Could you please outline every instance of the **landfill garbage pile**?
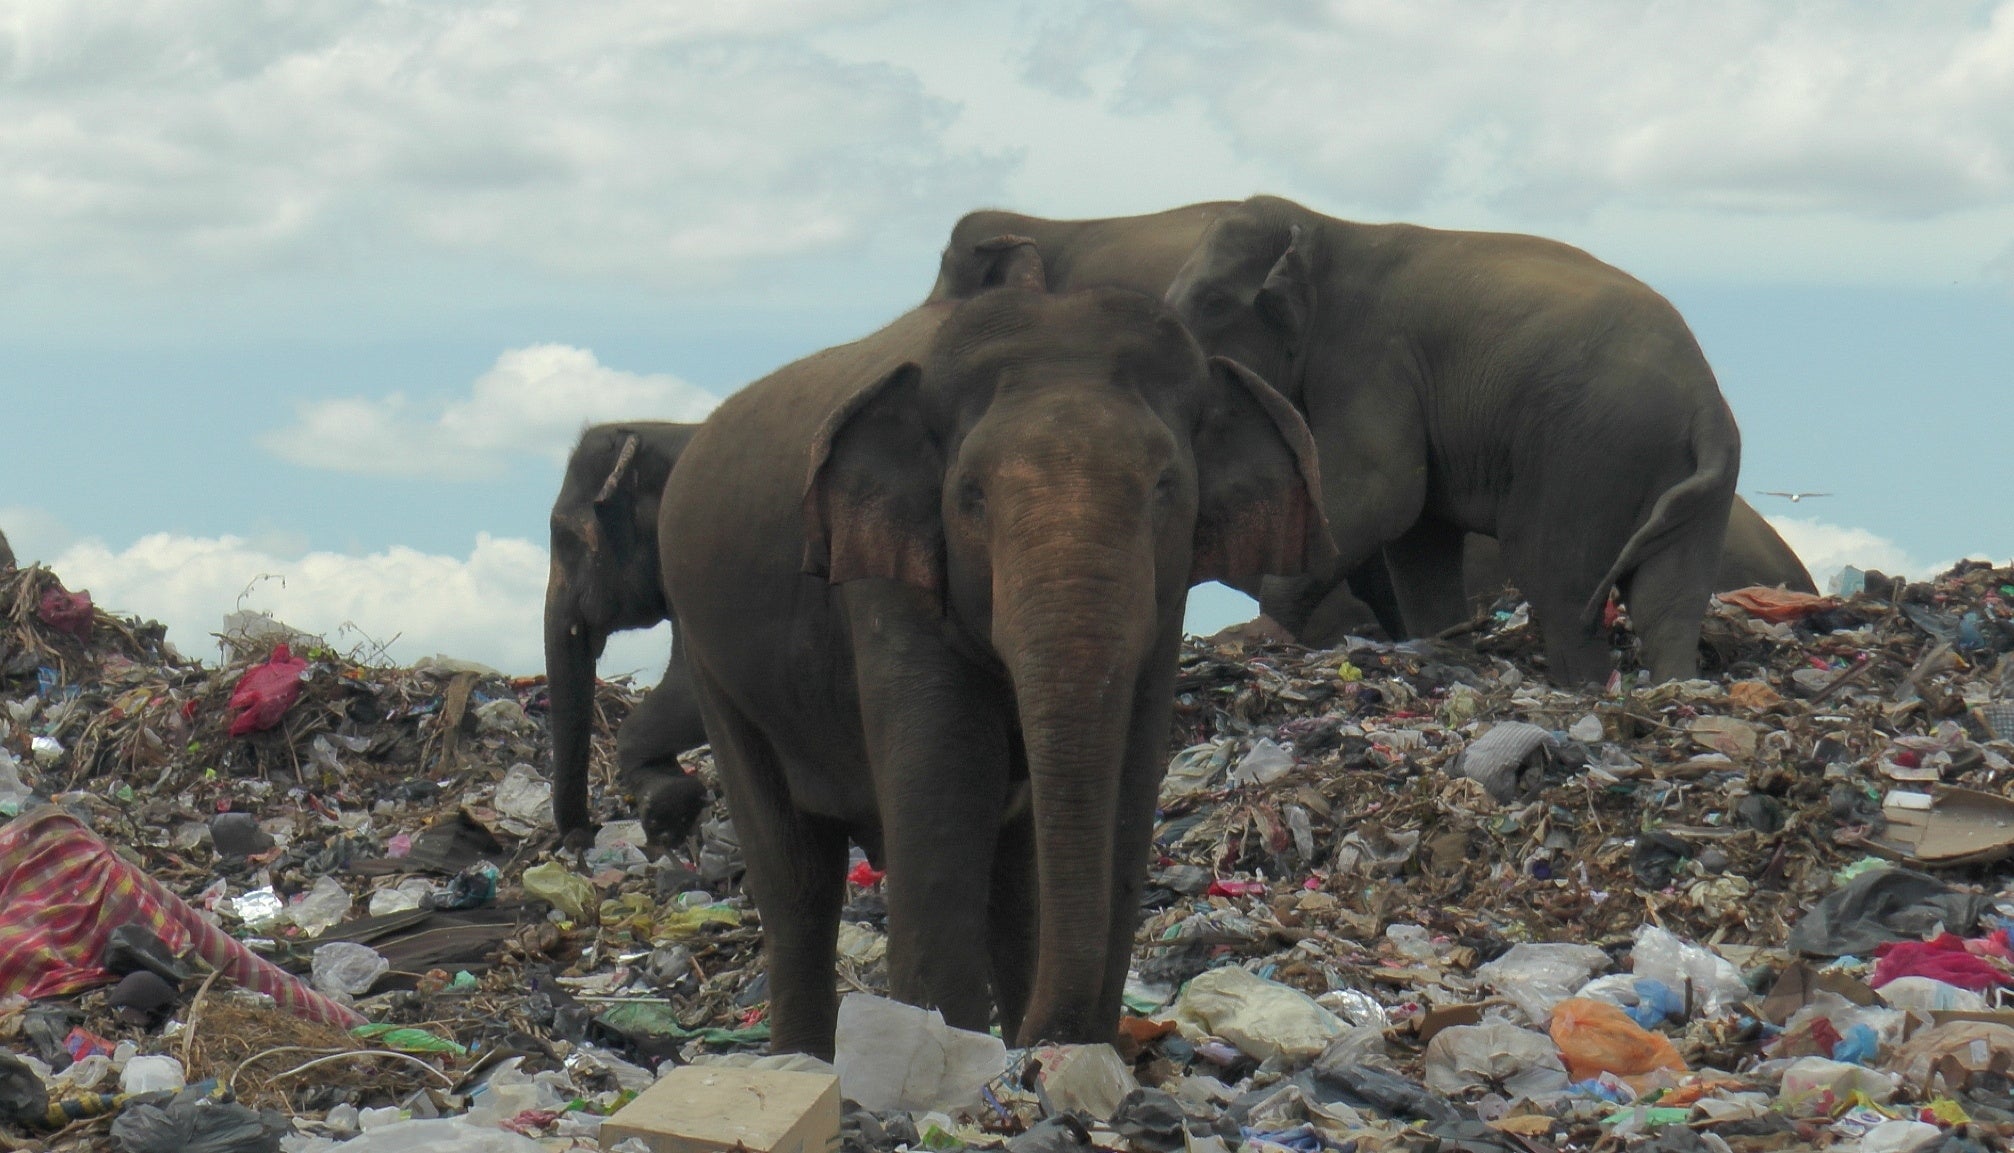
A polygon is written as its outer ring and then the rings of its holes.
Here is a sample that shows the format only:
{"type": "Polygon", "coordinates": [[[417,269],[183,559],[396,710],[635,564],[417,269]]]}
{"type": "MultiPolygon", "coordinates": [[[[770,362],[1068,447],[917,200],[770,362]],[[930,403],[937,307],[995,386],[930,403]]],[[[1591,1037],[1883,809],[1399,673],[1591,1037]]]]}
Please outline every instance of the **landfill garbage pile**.
{"type": "Polygon", "coordinates": [[[602,830],[589,850],[565,852],[551,827],[542,682],[442,659],[403,669],[367,665],[267,619],[235,619],[220,667],[183,661],[153,626],[107,614],[39,568],[0,573],[0,1133],[0,1147],[236,1150],[601,1148],[643,1149],[619,1111],[680,1065],[740,1065],[750,1076],[837,1075],[833,1138],[847,1151],[1004,1145],[1017,1153],[1596,1149],[1990,1150],[2014,1135],[2014,570],[1967,563],[1926,584],[1850,572],[1840,598],[1746,589],[1717,600],[1705,624],[1702,680],[1569,691],[1546,682],[1537,632],[1513,596],[1441,640],[1308,651],[1244,627],[1185,647],[1170,760],[1118,1046],[1009,1048],[887,1000],[880,877],[858,860],[839,938],[837,1069],[803,1057],[769,1058],[759,930],[723,805],[682,846],[647,845],[614,791],[612,732],[637,696],[623,683],[600,686],[594,764],[602,830]]]}

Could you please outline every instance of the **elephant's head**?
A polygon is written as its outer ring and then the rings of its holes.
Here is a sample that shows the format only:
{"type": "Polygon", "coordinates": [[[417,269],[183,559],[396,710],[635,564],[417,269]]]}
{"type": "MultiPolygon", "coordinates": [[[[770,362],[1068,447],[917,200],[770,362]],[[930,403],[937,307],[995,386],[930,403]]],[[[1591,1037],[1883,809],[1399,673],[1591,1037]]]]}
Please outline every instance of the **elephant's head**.
{"type": "Polygon", "coordinates": [[[1225,211],[1214,221],[1169,286],[1165,298],[1205,350],[1239,360],[1279,386],[1284,395],[1296,400],[1300,365],[1311,338],[1316,315],[1317,229],[1299,219],[1306,211],[1279,198],[1255,197],[1225,211]]]}
{"type": "Polygon", "coordinates": [[[664,483],[697,425],[656,422],[598,425],[586,430],[571,457],[550,520],[551,560],[545,611],[545,648],[551,706],[555,821],[563,833],[577,834],[589,828],[586,787],[595,664],[612,632],[651,627],[669,617],[660,579],[657,514],[664,483]]]}
{"type": "Polygon", "coordinates": [[[840,582],[872,577],[904,582],[936,597],[957,630],[997,659],[1014,692],[1032,786],[1038,878],[1039,960],[1021,1038],[1104,1040],[1115,1020],[1100,1020],[1114,918],[1134,915],[1115,907],[1106,880],[1145,868],[1143,860],[1115,860],[1118,827],[1151,821],[1151,794],[1119,803],[1131,730],[1150,731],[1152,746],[1164,740],[1186,592],[1195,583],[1298,571],[1332,552],[1319,501],[1320,484],[1310,435],[1293,409],[1257,376],[1233,361],[1207,358],[1167,307],[1141,294],[1104,289],[1061,295],[1005,287],[965,302],[944,322],[925,357],[893,370],[834,414],[815,443],[805,498],[807,570],[840,582]]]}

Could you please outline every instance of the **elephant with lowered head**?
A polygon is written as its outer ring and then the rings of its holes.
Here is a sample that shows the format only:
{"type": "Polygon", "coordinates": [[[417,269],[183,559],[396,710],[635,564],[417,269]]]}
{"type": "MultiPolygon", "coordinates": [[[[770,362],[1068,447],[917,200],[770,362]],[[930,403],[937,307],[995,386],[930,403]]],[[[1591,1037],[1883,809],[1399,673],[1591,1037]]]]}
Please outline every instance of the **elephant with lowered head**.
{"type": "Polygon", "coordinates": [[[996,1010],[1008,1041],[1110,1042],[1117,1026],[1165,758],[1184,605],[1192,583],[1300,570],[1329,556],[1312,445],[1291,405],[1239,364],[1207,358],[1158,299],[1114,290],[1048,295],[1027,249],[1001,284],[960,303],[926,304],[872,336],[789,365],[727,399],[693,439],[665,491],[661,535],[665,576],[765,934],[775,1049],[832,1054],[836,1008],[832,970],[850,838],[887,870],[889,987],[898,999],[939,1009],[951,1025],[983,1031],[996,1010]]]}
{"type": "MultiPolygon", "coordinates": [[[[545,649],[551,705],[555,824],[570,841],[592,835],[587,785],[596,662],[613,632],[649,628],[672,617],[661,582],[658,513],[664,485],[698,425],[662,422],[632,422],[588,427],[571,456],[550,519],[551,563],[545,610],[545,649]]],[[[637,800],[639,816],[653,842],[683,840],[706,803],[705,790],[677,762],[678,755],[707,742],[674,626],[674,649],[662,680],[647,693],[617,731],[619,779],[637,800]]]]}
{"type": "MultiPolygon", "coordinates": [[[[1737,495],[1731,504],[1729,521],[1712,589],[1716,593],[1754,586],[1782,587],[1796,592],[1817,593],[1817,586],[1797,554],[1753,507],[1737,495]]],[[[1348,635],[1370,636],[1378,625],[1373,608],[1352,595],[1348,587],[1339,583],[1323,598],[1295,639],[1314,648],[1335,645],[1348,635]]],[[[1463,547],[1463,585],[1473,610],[1486,608],[1512,582],[1504,566],[1498,541],[1480,534],[1468,534],[1463,547]]]]}

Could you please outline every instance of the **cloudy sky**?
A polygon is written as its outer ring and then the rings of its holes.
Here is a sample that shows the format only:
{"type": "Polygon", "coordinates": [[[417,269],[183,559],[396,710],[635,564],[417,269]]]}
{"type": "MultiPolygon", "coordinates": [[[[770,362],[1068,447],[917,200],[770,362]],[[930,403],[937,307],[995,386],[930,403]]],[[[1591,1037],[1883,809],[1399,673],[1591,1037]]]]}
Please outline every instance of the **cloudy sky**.
{"type": "MultiPolygon", "coordinates": [[[[2014,554],[2014,39],[2014,2],[1709,0],[1678,6],[1592,0],[992,1],[754,0],[712,5],[524,0],[460,3],[15,0],[0,10],[0,420],[6,450],[0,529],[109,606],[161,618],[192,654],[233,606],[265,608],[304,628],[385,643],[403,660],[442,650],[524,672],[537,668],[546,515],[570,438],[588,419],[702,416],[720,395],[798,355],[866,333],[922,298],[948,227],[964,209],[993,204],[1054,216],[1110,215],[1272,191],[1346,218],[1537,232],[1581,245],[1669,295],[1693,325],[1744,428],[1743,487],[1823,577],[1846,561],[1920,573],[1959,556],[2014,554]],[[1760,489],[1832,492],[1790,508],[1760,489]]],[[[664,640],[643,634],[612,650],[604,672],[661,665],[664,640]]],[[[1207,591],[1191,609],[1205,630],[1242,616],[1239,597],[1207,591]]]]}

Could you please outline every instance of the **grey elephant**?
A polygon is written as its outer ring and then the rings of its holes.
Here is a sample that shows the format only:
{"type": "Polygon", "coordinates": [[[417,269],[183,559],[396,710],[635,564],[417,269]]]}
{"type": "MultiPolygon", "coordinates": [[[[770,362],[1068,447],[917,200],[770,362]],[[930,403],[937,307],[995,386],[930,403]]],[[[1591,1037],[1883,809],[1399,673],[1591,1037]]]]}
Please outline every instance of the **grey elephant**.
{"type": "Polygon", "coordinates": [[[939,1009],[951,1025],[984,1030],[995,1009],[1009,1041],[1109,1042],[1117,1026],[1171,720],[1173,681],[1188,588],[1204,580],[1298,571],[1331,555],[1311,440],[1292,406],[1245,368],[1206,356],[1159,300],[1120,290],[1047,295],[1025,246],[999,285],[963,303],[925,305],[868,338],[799,361],[729,397],[692,440],[663,497],[663,568],[766,939],[774,1048],[831,1055],[836,1011],[832,968],[850,838],[887,870],[889,986],[898,999],[939,1009]]]}
{"type": "MultiPolygon", "coordinates": [[[[658,515],[663,487],[698,425],[662,422],[632,422],[588,427],[571,455],[550,518],[551,565],[544,614],[544,640],[551,708],[555,824],[575,844],[592,834],[587,785],[596,662],[613,632],[649,628],[672,617],[661,581],[658,515]]],[[[619,778],[638,803],[638,814],[652,842],[682,841],[708,801],[704,788],[677,763],[678,755],[707,742],[674,626],[674,648],[662,680],[644,696],[616,733],[619,778]]]]}
{"type": "MultiPolygon", "coordinates": [[[[1729,521],[1712,589],[1715,593],[1753,586],[1780,586],[1796,592],[1817,593],[1817,586],[1797,554],[1753,507],[1737,495],[1731,504],[1729,521]]],[[[1379,627],[1374,609],[1354,596],[1347,585],[1338,584],[1325,596],[1296,637],[1301,642],[1318,648],[1337,644],[1347,635],[1372,635],[1373,626],[1379,627]]],[[[1486,607],[1503,589],[1514,584],[1504,566],[1497,541],[1486,535],[1468,534],[1463,546],[1463,584],[1472,609],[1486,607]]]]}
{"type": "Polygon", "coordinates": [[[1324,501],[1340,555],[1332,571],[1260,590],[1266,612],[1294,632],[1343,575],[1360,575],[1382,552],[1393,590],[1394,626],[1410,635],[1435,632],[1466,617],[1459,554],[1465,532],[1496,536],[1508,570],[1533,603],[1554,677],[1566,683],[1603,679],[1612,661],[1595,625],[1612,588],[1628,602],[1651,674],[1663,680],[1696,672],[1698,631],[1738,475],[1739,430],[1693,337],[1670,303],[1637,280],[1577,249],[1537,237],[1348,223],[1271,196],[1147,216],[1097,221],[1052,221],[993,211],[971,214],[955,228],[931,297],[954,297],[987,278],[1005,250],[976,238],[996,230],[1031,239],[1047,263],[1052,290],[1107,282],[1164,294],[1206,350],[1240,359],[1279,387],[1308,419],[1330,487],[1324,501]],[[1188,257],[1170,275],[1165,253],[1193,239],[1188,257]]]}

